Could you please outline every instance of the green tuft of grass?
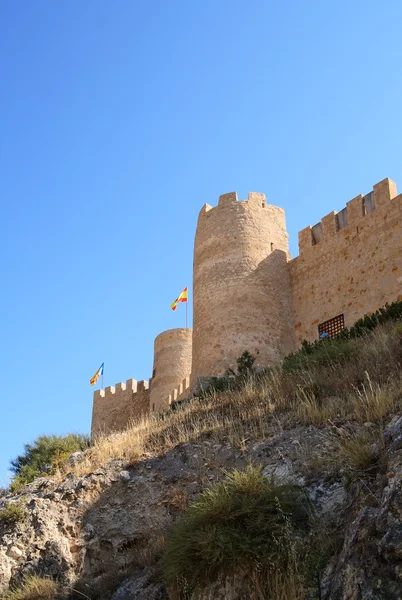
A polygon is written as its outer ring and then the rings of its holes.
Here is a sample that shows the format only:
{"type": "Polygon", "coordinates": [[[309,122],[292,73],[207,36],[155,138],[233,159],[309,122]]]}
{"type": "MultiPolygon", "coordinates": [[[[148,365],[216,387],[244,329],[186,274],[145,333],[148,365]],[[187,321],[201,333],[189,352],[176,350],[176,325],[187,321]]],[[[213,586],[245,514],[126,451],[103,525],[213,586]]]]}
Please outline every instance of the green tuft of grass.
{"type": "Polygon", "coordinates": [[[271,576],[286,572],[290,564],[291,549],[295,531],[306,531],[309,525],[310,509],[307,498],[299,487],[292,485],[280,485],[262,475],[260,467],[249,466],[244,472],[235,471],[227,475],[223,483],[215,485],[201,494],[198,500],[188,508],[182,519],[177,523],[167,540],[164,558],[164,573],[169,583],[191,590],[223,577],[231,577],[242,574],[254,586],[265,587],[271,576]]]}
{"type": "Polygon", "coordinates": [[[21,586],[7,593],[4,600],[55,600],[58,590],[58,586],[56,582],[49,578],[40,577],[32,575],[25,578],[21,586]]]}

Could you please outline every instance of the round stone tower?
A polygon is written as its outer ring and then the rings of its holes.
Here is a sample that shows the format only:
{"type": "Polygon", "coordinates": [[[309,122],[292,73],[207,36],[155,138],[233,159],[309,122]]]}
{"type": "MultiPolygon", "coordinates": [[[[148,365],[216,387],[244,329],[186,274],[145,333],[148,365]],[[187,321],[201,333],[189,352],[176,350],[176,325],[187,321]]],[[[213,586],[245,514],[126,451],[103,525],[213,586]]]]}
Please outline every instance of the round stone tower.
{"type": "Polygon", "coordinates": [[[160,410],[168,407],[167,398],[172,391],[180,386],[185,378],[190,377],[192,357],[192,329],[186,328],[178,328],[165,331],[160,334],[155,338],[154,345],[154,358],[152,379],[150,389],[150,404],[151,412],[160,410]]]}
{"type": "Polygon", "coordinates": [[[280,208],[266,204],[265,195],[257,193],[250,193],[247,200],[238,201],[236,192],[220,196],[218,207],[204,206],[199,215],[194,249],[193,292],[193,352],[191,378],[191,386],[195,386],[198,377],[223,374],[227,368],[236,369],[238,357],[247,350],[256,356],[255,366],[268,366],[294,349],[294,335],[292,321],[291,285],[288,264],[288,240],[284,211],[280,208]]]}

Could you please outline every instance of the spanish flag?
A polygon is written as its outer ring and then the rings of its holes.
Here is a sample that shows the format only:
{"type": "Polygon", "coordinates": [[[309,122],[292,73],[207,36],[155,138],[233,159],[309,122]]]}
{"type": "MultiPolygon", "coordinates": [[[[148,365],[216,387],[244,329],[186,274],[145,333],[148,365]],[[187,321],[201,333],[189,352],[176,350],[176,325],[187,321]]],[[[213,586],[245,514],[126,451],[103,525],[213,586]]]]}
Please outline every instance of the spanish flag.
{"type": "Polygon", "coordinates": [[[102,375],[103,375],[104,367],[104,363],[102,363],[102,364],[90,380],[90,384],[93,385],[97,382],[101,374],[102,375]]]}
{"type": "Polygon", "coordinates": [[[179,302],[187,302],[188,296],[188,289],[186,286],[178,297],[170,306],[173,311],[175,311],[179,302]]]}

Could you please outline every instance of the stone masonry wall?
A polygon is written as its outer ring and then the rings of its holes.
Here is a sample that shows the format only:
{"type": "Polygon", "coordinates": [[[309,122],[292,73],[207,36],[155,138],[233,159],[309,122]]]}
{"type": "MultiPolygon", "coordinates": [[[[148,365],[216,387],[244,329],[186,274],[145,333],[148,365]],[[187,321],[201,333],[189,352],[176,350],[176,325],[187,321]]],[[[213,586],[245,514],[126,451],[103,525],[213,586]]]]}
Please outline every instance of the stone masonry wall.
{"type": "Polygon", "coordinates": [[[390,302],[402,299],[402,195],[397,196],[396,186],[390,179],[385,179],[374,186],[373,194],[365,196],[360,195],[347,203],[346,211],[342,211],[339,217],[334,211],[322,219],[320,229],[308,227],[299,233],[299,256],[289,262],[293,293],[294,325],[298,344],[304,339],[312,341],[318,338],[318,324],[344,313],[345,327],[351,326],[356,320],[390,302]],[[314,236],[321,240],[314,244],[314,236]]]}
{"type": "Polygon", "coordinates": [[[205,205],[199,214],[194,250],[193,301],[193,357],[191,377],[192,387],[200,376],[222,374],[228,367],[235,368],[237,359],[246,349],[257,356],[256,364],[271,364],[295,348],[291,303],[292,299],[288,263],[288,240],[283,209],[266,204],[265,194],[250,193],[247,200],[239,201],[235,192],[221,196],[217,208],[205,205]]]}
{"type": "Polygon", "coordinates": [[[151,382],[130,379],[123,383],[119,383],[114,386],[105,387],[105,390],[96,390],[94,393],[92,419],[91,435],[94,437],[114,431],[120,431],[126,429],[131,421],[149,413],[150,401],[150,391],[149,386],[151,382]]]}
{"type": "Polygon", "coordinates": [[[170,392],[166,402],[169,404],[186,399],[190,396],[190,377],[186,377],[179,385],[170,392]]]}
{"type": "Polygon", "coordinates": [[[92,436],[125,429],[130,421],[142,415],[168,407],[171,402],[186,398],[191,394],[199,378],[222,374],[228,367],[235,368],[237,359],[246,349],[257,356],[256,365],[266,366],[295,350],[304,338],[311,341],[318,338],[318,325],[339,315],[344,315],[345,326],[350,327],[356,320],[390,302],[402,299],[402,195],[397,195],[396,186],[390,179],[383,179],[367,196],[357,195],[340,213],[330,212],[320,223],[299,232],[299,256],[290,261],[284,211],[278,207],[267,205],[263,194],[250,193],[247,200],[239,201],[235,192],[221,196],[217,207],[204,206],[199,215],[194,248],[193,296],[194,300],[194,329],[175,329],[164,332],[155,338],[154,357],[154,377],[148,382],[131,380],[94,392],[92,436]]]}
{"type": "Polygon", "coordinates": [[[173,390],[181,385],[184,379],[190,376],[192,356],[192,329],[188,328],[177,328],[162,332],[155,338],[154,347],[154,358],[150,401],[151,411],[156,412],[169,407],[169,395],[173,390]]]}

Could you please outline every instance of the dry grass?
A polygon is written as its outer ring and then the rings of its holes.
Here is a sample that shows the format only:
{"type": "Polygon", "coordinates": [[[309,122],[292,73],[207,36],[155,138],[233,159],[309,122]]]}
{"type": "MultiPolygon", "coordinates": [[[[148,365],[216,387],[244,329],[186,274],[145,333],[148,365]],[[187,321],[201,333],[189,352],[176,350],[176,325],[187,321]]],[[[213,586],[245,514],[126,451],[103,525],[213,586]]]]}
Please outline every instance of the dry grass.
{"type": "Polygon", "coordinates": [[[58,592],[58,586],[56,582],[51,579],[34,576],[30,576],[26,578],[21,586],[9,592],[4,598],[4,600],[54,600],[58,592]]]}
{"type": "Polygon", "coordinates": [[[142,457],[162,454],[183,442],[196,442],[207,439],[221,443],[226,442],[244,451],[249,442],[265,439],[280,426],[285,428],[300,424],[313,424],[320,427],[325,426],[337,419],[350,420],[362,424],[366,422],[379,422],[398,409],[402,396],[401,343],[393,325],[379,328],[366,338],[349,342],[354,347],[343,354],[342,346],[339,350],[339,361],[336,354],[329,363],[326,356],[312,362],[307,370],[286,374],[279,368],[273,371],[263,380],[250,379],[241,390],[218,393],[212,392],[204,399],[196,399],[176,410],[160,416],[150,416],[133,423],[126,431],[98,438],[79,465],[61,467],[58,474],[63,477],[69,470],[81,475],[89,472],[112,459],[120,459],[132,464],[142,457]]]}
{"type": "Polygon", "coordinates": [[[359,470],[360,471],[370,469],[376,461],[375,455],[373,449],[373,445],[372,440],[358,436],[352,436],[354,437],[347,438],[341,441],[339,447],[339,458],[347,464],[349,468],[355,471],[359,470]]]}
{"type": "Polygon", "coordinates": [[[374,383],[366,371],[366,382],[339,397],[319,398],[312,392],[307,392],[302,389],[296,390],[296,403],[294,411],[301,421],[317,425],[325,425],[337,418],[353,421],[362,424],[366,422],[376,422],[386,417],[396,409],[402,397],[402,380],[400,376],[383,383],[374,383]]]}

